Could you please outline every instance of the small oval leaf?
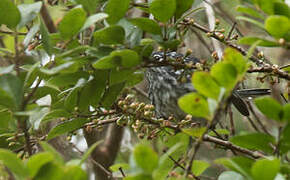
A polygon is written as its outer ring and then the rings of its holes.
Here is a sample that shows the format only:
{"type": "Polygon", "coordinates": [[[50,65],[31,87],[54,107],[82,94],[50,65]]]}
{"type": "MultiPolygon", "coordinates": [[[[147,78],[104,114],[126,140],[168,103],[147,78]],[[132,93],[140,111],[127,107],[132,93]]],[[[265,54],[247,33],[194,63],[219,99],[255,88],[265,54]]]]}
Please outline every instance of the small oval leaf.
{"type": "Polygon", "coordinates": [[[76,35],[80,31],[84,24],[86,20],[86,12],[81,8],[77,8],[70,10],[63,18],[58,27],[59,30],[61,35],[64,39],[69,39],[76,35]]]}
{"type": "Polygon", "coordinates": [[[174,0],[154,0],[150,2],[149,8],[150,12],[154,15],[155,18],[163,22],[167,22],[174,14],[176,9],[176,1],[174,0]]]}

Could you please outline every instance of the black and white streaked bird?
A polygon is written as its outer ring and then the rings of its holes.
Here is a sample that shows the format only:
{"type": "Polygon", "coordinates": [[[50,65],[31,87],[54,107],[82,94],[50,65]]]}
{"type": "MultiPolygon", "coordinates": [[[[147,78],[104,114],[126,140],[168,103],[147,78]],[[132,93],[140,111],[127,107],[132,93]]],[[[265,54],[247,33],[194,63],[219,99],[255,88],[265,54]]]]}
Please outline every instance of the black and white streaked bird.
{"type": "MultiPolygon", "coordinates": [[[[150,67],[146,72],[146,78],[149,85],[148,94],[152,104],[155,106],[155,113],[158,118],[167,118],[173,115],[178,121],[184,118],[186,114],[179,108],[177,102],[179,98],[187,93],[196,91],[190,80],[193,72],[192,70],[186,70],[182,69],[176,70],[170,66],[163,66],[159,67],[150,67]]],[[[266,95],[270,94],[270,89],[245,89],[243,90],[235,90],[231,98],[231,101],[241,114],[245,116],[249,116],[249,112],[246,105],[242,99],[246,97],[253,97],[261,95],[266,95]]],[[[189,62],[196,63],[200,62],[199,59],[189,56],[185,57],[181,54],[176,52],[166,52],[166,59],[180,60],[187,63],[189,62]]],[[[165,57],[163,52],[154,52],[152,55],[152,61],[156,61],[163,62],[165,57]]],[[[199,120],[197,117],[193,119],[199,120]]]]}

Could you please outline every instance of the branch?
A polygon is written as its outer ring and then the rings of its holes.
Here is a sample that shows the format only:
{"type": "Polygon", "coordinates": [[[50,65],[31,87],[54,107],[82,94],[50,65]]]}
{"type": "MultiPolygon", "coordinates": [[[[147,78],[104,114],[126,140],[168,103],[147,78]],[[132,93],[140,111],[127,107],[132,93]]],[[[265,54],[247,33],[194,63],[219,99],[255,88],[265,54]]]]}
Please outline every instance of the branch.
{"type": "Polygon", "coordinates": [[[254,158],[265,158],[265,155],[264,155],[258,151],[252,151],[235,145],[228,141],[226,141],[207,135],[206,134],[203,138],[204,141],[210,142],[220,145],[229,149],[233,149],[231,150],[237,151],[241,153],[246,154],[254,158]]]}
{"type": "Polygon", "coordinates": [[[44,1],[40,0],[35,0],[36,2],[38,1],[42,1],[43,4],[41,9],[40,13],[46,26],[47,27],[49,32],[52,33],[56,33],[57,31],[57,30],[51,17],[46,6],[44,1]]]}
{"type": "Polygon", "coordinates": [[[270,73],[277,76],[281,78],[283,78],[287,80],[290,80],[290,74],[280,69],[283,69],[283,66],[279,68],[279,67],[274,65],[272,66],[266,65],[266,66],[254,68],[249,69],[247,72],[250,73],[270,73]]]}
{"type": "MultiPolygon", "coordinates": [[[[263,72],[272,73],[272,74],[284,79],[289,80],[290,80],[290,75],[286,72],[282,70],[276,65],[272,65],[269,61],[268,64],[264,62],[254,55],[251,55],[249,58],[250,60],[258,65],[262,65],[262,67],[259,67],[255,69],[252,69],[248,71],[249,73],[258,72],[263,72]]],[[[211,31],[190,19],[184,19],[183,23],[180,23],[186,26],[191,26],[200,30],[205,33],[210,37],[211,37],[240,52],[242,55],[247,56],[248,54],[246,50],[245,50],[241,47],[228,41],[225,41],[223,37],[218,36],[216,32],[212,31],[211,31]]]]}
{"type": "MultiPolygon", "coordinates": [[[[90,146],[102,138],[104,138],[104,142],[100,145],[92,152],[92,156],[94,160],[95,161],[99,164],[106,169],[108,169],[114,162],[117,156],[117,154],[119,150],[122,138],[124,128],[119,126],[116,124],[110,124],[115,122],[120,118],[119,117],[100,121],[95,123],[90,125],[94,125],[99,126],[109,124],[107,128],[100,130],[96,128],[89,130],[89,128],[84,128],[85,139],[86,139],[88,146],[90,146]]],[[[101,169],[98,165],[94,164],[94,170],[96,174],[96,179],[100,180],[111,179],[107,172],[105,172],[102,167],[101,169]]]]}
{"type": "Polygon", "coordinates": [[[26,36],[27,34],[28,33],[16,32],[8,31],[0,30],[0,33],[12,35],[18,34],[16,35],[22,35],[26,36]]]}
{"type": "Polygon", "coordinates": [[[208,121],[207,120],[207,125],[206,129],[203,133],[198,139],[195,146],[194,147],[193,152],[190,157],[189,159],[190,159],[186,167],[186,170],[185,177],[187,177],[191,171],[193,162],[203,140],[208,131],[216,125],[219,121],[222,115],[222,114],[225,110],[230,102],[230,96],[226,98],[224,98],[219,102],[218,107],[215,111],[213,118],[208,121]]]}
{"type": "MultiPolygon", "coordinates": [[[[215,19],[216,21],[214,11],[211,5],[207,4],[208,3],[203,2],[203,5],[206,9],[206,13],[208,21],[209,27],[211,31],[214,31],[215,27],[215,19]]],[[[221,59],[222,55],[222,51],[223,52],[221,47],[220,42],[213,39],[212,38],[212,43],[214,47],[214,49],[217,53],[218,57],[218,59],[221,59]]],[[[210,1],[212,0],[208,0],[210,1]]]]}

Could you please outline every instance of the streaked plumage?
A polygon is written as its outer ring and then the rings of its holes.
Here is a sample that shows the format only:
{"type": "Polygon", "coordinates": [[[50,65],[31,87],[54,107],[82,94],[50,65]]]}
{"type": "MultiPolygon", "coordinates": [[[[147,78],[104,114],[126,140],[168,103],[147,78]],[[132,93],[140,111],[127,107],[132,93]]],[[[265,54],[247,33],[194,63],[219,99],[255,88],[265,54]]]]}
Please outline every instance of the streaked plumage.
{"type": "MultiPolygon", "coordinates": [[[[195,91],[194,87],[190,81],[193,71],[187,72],[189,70],[176,70],[172,67],[168,66],[164,66],[160,67],[153,67],[149,68],[146,72],[146,78],[149,84],[148,94],[152,104],[154,105],[157,117],[167,118],[172,115],[176,118],[180,119],[184,118],[185,114],[182,110],[178,107],[177,102],[179,98],[187,93],[195,91]],[[180,79],[185,76],[185,81],[180,79]]],[[[270,93],[269,89],[248,89],[246,90],[236,90],[233,94],[232,101],[236,108],[244,115],[248,117],[249,113],[246,105],[240,97],[245,97],[261,95],[266,95],[270,93]]],[[[190,62],[196,63],[200,61],[196,58],[192,57],[184,57],[182,54],[174,52],[166,52],[166,58],[170,59],[176,59],[178,58],[186,62],[190,62]]],[[[152,54],[152,61],[158,61],[160,62],[164,60],[164,52],[156,52],[152,54]]]]}

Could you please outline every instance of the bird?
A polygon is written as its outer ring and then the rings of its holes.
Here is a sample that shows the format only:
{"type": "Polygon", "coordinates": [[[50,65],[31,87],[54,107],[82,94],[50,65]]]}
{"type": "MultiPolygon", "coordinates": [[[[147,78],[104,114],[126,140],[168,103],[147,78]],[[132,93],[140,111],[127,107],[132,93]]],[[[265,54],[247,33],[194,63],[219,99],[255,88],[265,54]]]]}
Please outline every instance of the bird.
{"type": "MultiPolygon", "coordinates": [[[[155,113],[156,117],[161,118],[167,118],[172,116],[176,119],[184,119],[186,113],[181,110],[178,105],[178,99],[182,96],[188,93],[192,92],[196,92],[196,90],[191,82],[191,77],[194,70],[186,69],[176,69],[169,65],[159,66],[150,67],[146,70],[145,74],[145,78],[148,83],[148,95],[151,102],[155,108],[155,113]]],[[[249,112],[247,106],[242,98],[250,97],[254,97],[262,95],[267,95],[271,93],[270,89],[261,89],[248,89],[234,90],[230,98],[232,103],[243,116],[249,116],[249,112]]],[[[200,63],[200,60],[198,58],[191,56],[185,56],[180,53],[175,52],[177,51],[165,52],[158,51],[152,53],[151,57],[151,61],[155,61],[162,62],[166,60],[170,60],[182,61],[185,63],[200,63]]],[[[202,118],[193,118],[197,121],[202,121],[202,118]]]]}

